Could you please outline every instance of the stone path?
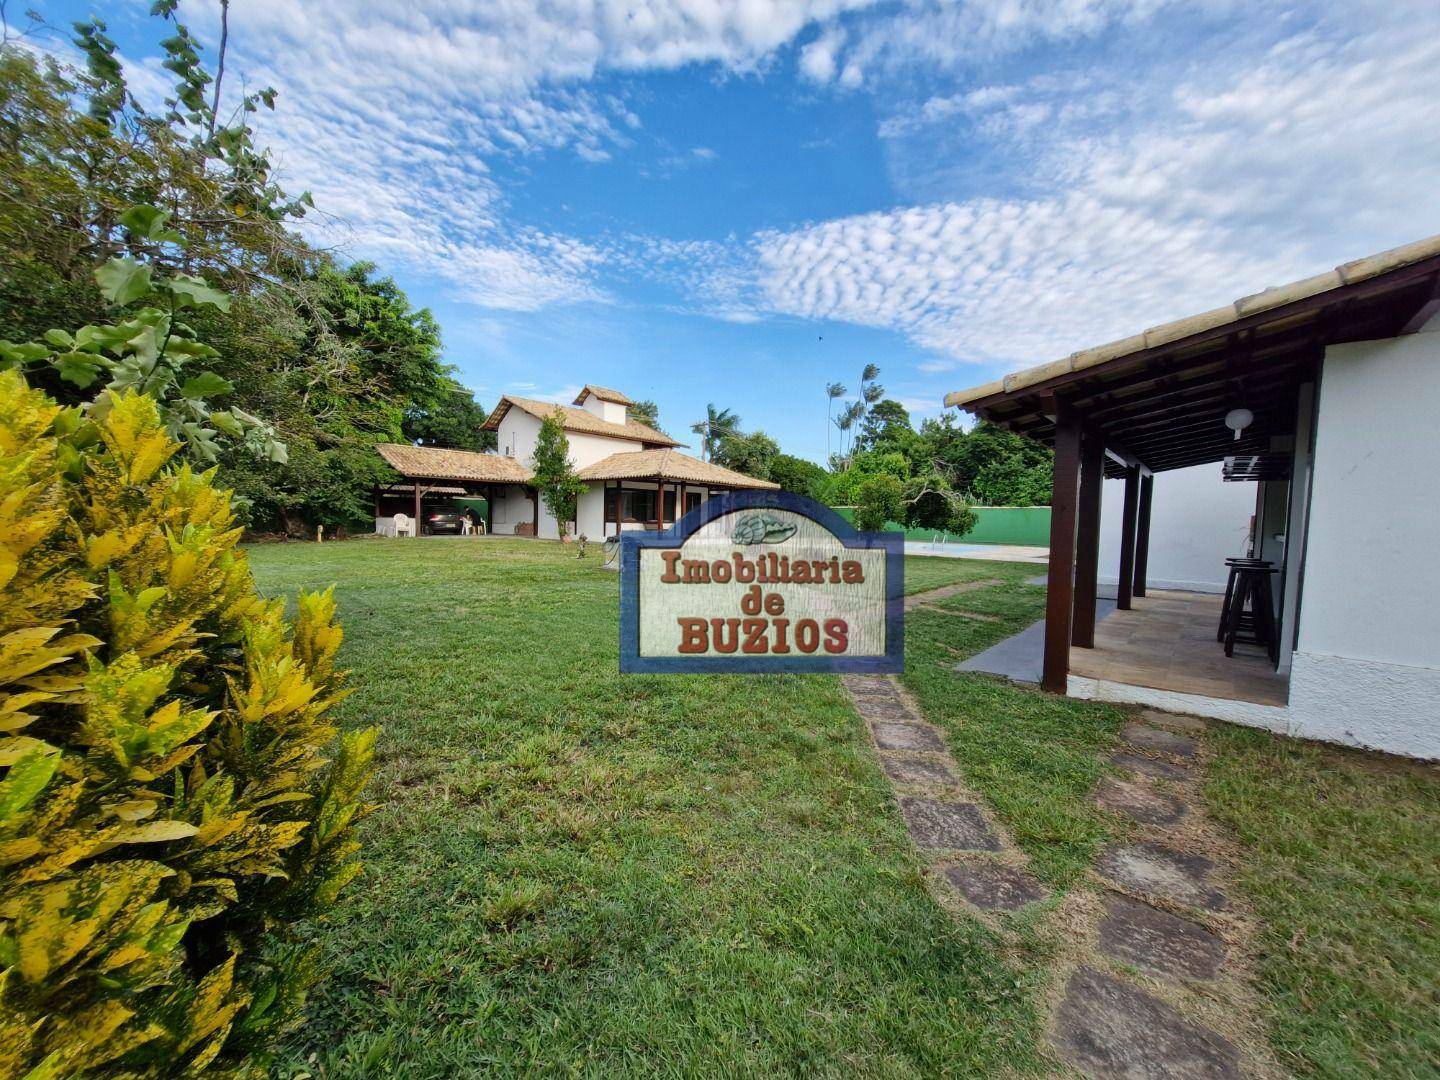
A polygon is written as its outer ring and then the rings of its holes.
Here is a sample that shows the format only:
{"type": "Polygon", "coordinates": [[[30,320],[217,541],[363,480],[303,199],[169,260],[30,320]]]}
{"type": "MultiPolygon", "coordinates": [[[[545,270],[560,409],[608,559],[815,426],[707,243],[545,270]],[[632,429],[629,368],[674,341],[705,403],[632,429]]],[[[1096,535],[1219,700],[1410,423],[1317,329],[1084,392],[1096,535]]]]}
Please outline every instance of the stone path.
{"type": "Polygon", "coordinates": [[[1066,1064],[1089,1076],[1164,1080],[1217,1080],[1279,1074],[1265,1045],[1258,1006],[1245,973],[1250,926],[1232,911],[1215,855],[1227,846],[1224,837],[1206,820],[1193,788],[1200,774],[1202,720],[1146,710],[1120,731],[1124,747],[1109,759],[1124,775],[1102,779],[1092,796],[1099,806],[1127,820],[1131,835],[1104,848],[1095,862],[1095,883],[1103,892],[1090,929],[1061,990],[1048,1037],[1052,1048],[1066,1064]]]}
{"type": "Polygon", "coordinates": [[[913,702],[891,677],[846,675],[842,679],[859,714],[866,719],[882,770],[890,780],[910,838],[929,863],[927,878],[941,903],[950,908],[963,908],[990,921],[1011,914],[1048,897],[1049,893],[1026,868],[1026,858],[965,783],[941,733],[924,719],[913,702]]]}
{"type": "MultiPolygon", "coordinates": [[[[1123,774],[1102,779],[1093,796],[1098,805],[1126,820],[1122,840],[1107,846],[1096,860],[1093,879],[1072,889],[1060,904],[1040,909],[1057,942],[1054,1003],[1048,1045],[1066,1066],[1086,1076],[1135,1080],[1224,1080],[1281,1075],[1266,1048],[1260,1010],[1246,975],[1251,927],[1231,907],[1214,856],[1227,841],[1206,819],[1192,789],[1200,770],[1202,721],[1145,710],[1121,732],[1125,746],[1109,759],[1123,774]]],[[[1003,931],[1007,918],[1050,898],[1049,890],[1027,869],[1027,858],[967,785],[940,732],[929,724],[896,680],[889,677],[847,675],[841,679],[869,728],[882,769],[890,780],[911,839],[929,863],[927,878],[942,905],[974,914],[1003,931]]]]}

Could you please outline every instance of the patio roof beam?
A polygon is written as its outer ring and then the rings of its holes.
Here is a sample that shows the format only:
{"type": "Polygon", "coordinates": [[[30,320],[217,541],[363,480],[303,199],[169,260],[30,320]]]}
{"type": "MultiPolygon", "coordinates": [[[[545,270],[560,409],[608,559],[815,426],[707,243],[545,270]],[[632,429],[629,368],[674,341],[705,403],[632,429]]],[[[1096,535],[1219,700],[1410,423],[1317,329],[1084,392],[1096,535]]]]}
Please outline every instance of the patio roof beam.
{"type": "Polygon", "coordinates": [[[1150,535],[1150,526],[1153,497],[1153,475],[1146,475],[1141,478],[1134,563],[1133,596],[1144,597],[1146,593],[1148,568],[1148,550],[1150,535]]]}
{"type": "Polygon", "coordinates": [[[1138,469],[1128,468],[1124,475],[1124,493],[1117,595],[1117,610],[1129,610],[1132,605],[1140,475],[1138,469]]]}
{"type": "Polygon", "coordinates": [[[1407,317],[1395,336],[1406,336],[1418,332],[1435,316],[1440,313],[1440,274],[1437,274],[1432,283],[1429,293],[1407,317]]]}
{"type": "Polygon", "coordinates": [[[1081,443],[1081,422],[1064,401],[1052,399],[1056,419],[1055,452],[1052,484],[1050,546],[1047,579],[1045,634],[1042,686],[1047,691],[1063,695],[1067,692],[1072,630],[1076,532],[1081,443]]]}
{"type": "Polygon", "coordinates": [[[1086,429],[1082,436],[1076,536],[1076,563],[1071,644],[1083,648],[1094,648],[1101,517],[1101,499],[1107,449],[1102,434],[1093,429],[1086,429]]]}
{"type": "MultiPolygon", "coordinates": [[[[1327,309],[1354,300],[1368,300],[1393,292],[1401,292],[1423,281],[1427,286],[1440,270],[1440,256],[1434,256],[1364,281],[1336,287],[1276,308],[1265,309],[1177,340],[1134,352],[1110,362],[1112,371],[1144,368],[1158,359],[1188,352],[1213,342],[1222,342],[1245,331],[1258,329],[1281,320],[1308,318],[1313,322],[1327,309]]],[[[1107,365],[1099,365],[1082,371],[1063,372],[1043,384],[1045,392],[1065,391],[1081,381],[1101,374],[1107,365]]],[[[1003,390],[963,404],[969,410],[988,407],[1010,400],[1003,390]]],[[[1337,343],[1332,339],[1317,342],[1322,344],[1337,343]]]]}

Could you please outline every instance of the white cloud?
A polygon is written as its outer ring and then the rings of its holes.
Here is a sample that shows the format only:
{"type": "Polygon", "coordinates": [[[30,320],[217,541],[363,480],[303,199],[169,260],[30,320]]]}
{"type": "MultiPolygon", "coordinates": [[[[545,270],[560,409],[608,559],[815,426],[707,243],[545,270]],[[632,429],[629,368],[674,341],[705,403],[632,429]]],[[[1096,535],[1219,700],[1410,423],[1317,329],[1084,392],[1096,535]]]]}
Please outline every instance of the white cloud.
{"type": "MultiPolygon", "coordinates": [[[[602,254],[575,241],[518,228],[490,167],[502,158],[567,151],[598,166],[629,146],[642,120],[621,97],[595,95],[583,84],[604,72],[655,72],[703,62],[738,71],[754,69],[811,23],[872,0],[564,0],[538,5],[528,0],[369,0],[361,4],[319,4],[304,0],[257,0],[231,8],[231,72],[243,72],[250,86],[272,84],[281,92],[276,113],[258,118],[288,188],[310,190],[336,229],[319,218],[309,228],[321,242],[449,281],[457,295],[478,304],[521,311],[604,295],[593,279],[602,254]]],[[[217,4],[187,0],[182,14],[211,44],[218,38],[217,4]]],[[[690,163],[708,161],[713,151],[697,146],[690,163]]],[[[134,70],[152,84],[144,61],[134,70]]]]}
{"type": "Polygon", "coordinates": [[[951,363],[1039,363],[1440,229],[1440,209],[1432,198],[1440,165],[1440,145],[1433,137],[1440,110],[1440,8],[1417,6],[1382,19],[1336,21],[1290,35],[1253,55],[1197,52],[1179,85],[1167,67],[1130,84],[1109,78],[1068,96],[1043,79],[937,97],[887,123],[891,139],[934,140],[934,121],[963,114],[996,143],[996,159],[1023,162],[1024,173],[993,176],[995,188],[1019,187],[1023,194],[942,202],[869,213],[757,236],[749,275],[723,270],[730,287],[743,280],[752,306],[770,311],[895,330],[941,355],[923,366],[932,375],[951,363]]]}
{"type": "Polygon", "coordinates": [[[841,44],[841,36],[836,32],[832,31],[823,34],[803,47],[801,51],[798,64],[801,74],[810,80],[821,83],[829,82],[835,75],[837,66],[836,53],[841,44]]]}
{"type": "Polygon", "coordinates": [[[958,4],[945,0],[913,0],[893,17],[862,19],[852,35],[845,61],[847,68],[874,74],[921,67],[932,71],[962,68],[1034,46],[1097,38],[1113,28],[1142,25],[1169,11],[1218,14],[1241,6],[1234,0],[977,0],[958,4]]]}

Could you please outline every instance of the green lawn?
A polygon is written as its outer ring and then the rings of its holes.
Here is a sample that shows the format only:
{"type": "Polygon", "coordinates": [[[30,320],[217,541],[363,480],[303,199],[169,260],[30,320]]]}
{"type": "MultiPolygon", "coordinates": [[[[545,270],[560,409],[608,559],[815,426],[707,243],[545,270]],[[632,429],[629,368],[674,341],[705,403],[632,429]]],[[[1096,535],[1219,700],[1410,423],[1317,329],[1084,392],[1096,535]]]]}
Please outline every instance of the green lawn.
{"type": "MultiPolygon", "coordinates": [[[[833,677],[621,676],[616,671],[616,577],[564,547],[524,541],[366,541],[253,549],[257,580],[270,594],[337,582],[355,694],[342,706],[345,723],[384,725],[375,813],[364,825],[367,871],[337,913],[315,931],[335,974],[312,998],[310,1021],[289,1046],[280,1071],[333,1077],[536,1073],[710,1075],[1025,1075],[1049,1071],[1035,1053],[1040,993],[1050,975],[1044,934],[1030,927],[1004,943],[975,921],[955,922],[930,899],[861,725],[833,677]]],[[[1294,1072],[1327,1077],[1432,1076],[1440,1051],[1440,788],[1433,771],[1222,726],[1210,732],[1209,809],[1248,849],[1238,897],[1265,920],[1258,977],[1278,1058],[1294,1072]]],[[[907,557],[907,593],[965,581],[997,581],[909,612],[905,685],[944,732],[966,773],[1053,888],[1074,887],[1096,851],[1121,828],[1089,803],[1124,712],[955,672],[953,664],[1039,618],[1044,600],[1033,565],[907,557]]]]}
{"type": "Polygon", "coordinates": [[[1035,967],[1020,970],[979,923],[956,924],[928,895],[860,723],[834,677],[620,676],[617,672],[616,577],[560,546],[522,541],[373,541],[261,547],[251,552],[259,584],[270,594],[337,582],[355,694],[342,706],[346,723],[384,725],[375,814],[364,825],[367,870],[339,911],[316,932],[335,975],[312,999],[311,1020],[292,1043],[286,1068],[340,1076],[473,1073],[930,1075],[1036,1071],[1035,967]]]}
{"type": "Polygon", "coordinates": [[[1234,830],[1248,850],[1242,885],[1262,920],[1261,986],[1272,1006],[1272,1041],[1282,1063],[1298,1072],[1328,1077],[1434,1077],[1440,1074],[1440,781],[1435,768],[1278,738],[1241,728],[1220,728],[1209,737],[1215,755],[1207,791],[1212,812],[1234,830]]]}
{"type": "MultiPolygon", "coordinates": [[[[905,556],[905,595],[936,589],[957,582],[1005,577],[1000,568],[1013,570],[1021,564],[1010,564],[936,556],[905,556]],[[995,572],[989,574],[986,568],[996,568],[995,572]]],[[[1030,566],[1026,568],[1030,577],[1044,572],[1044,566],[1030,566]]]]}
{"type": "Polygon", "coordinates": [[[955,663],[1021,630],[1043,616],[1045,588],[1024,583],[1039,572],[1031,565],[958,560],[972,580],[998,579],[1002,584],[955,595],[906,614],[906,671],[902,679],[930,719],[942,727],[969,783],[986,797],[1031,859],[1036,872],[1057,888],[1069,884],[1088,866],[1099,846],[1111,836],[1116,820],[1098,811],[1087,798],[1108,767],[1104,759],[1125,714],[1115,707],[1052,696],[989,677],[955,672],[955,663]]]}

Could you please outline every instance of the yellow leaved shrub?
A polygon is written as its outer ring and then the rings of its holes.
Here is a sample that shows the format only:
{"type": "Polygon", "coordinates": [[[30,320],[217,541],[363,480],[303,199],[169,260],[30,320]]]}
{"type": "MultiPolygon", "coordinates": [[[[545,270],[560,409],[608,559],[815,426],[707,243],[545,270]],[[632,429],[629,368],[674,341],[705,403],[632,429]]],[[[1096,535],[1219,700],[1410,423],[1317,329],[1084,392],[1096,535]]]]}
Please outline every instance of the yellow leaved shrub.
{"type": "Polygon", "coordinates": [[[359,870],[353,824],[366,811],[358,799],[371,769],[375,730],[338,733],[328,714],[344,693],[334,659],[342,638],[330,593],[301,595],[294,625],[286,624],[283,601],[262,599],[253,585],[226,492],[185,464],[171,464],[178,445],[165,433],[154,400],[134,393],[103,398],[87,411],[60,408],[10,370],[0,373],[0,1077],[141,1076],[255,1070],[274,1036],[296,1020],[316,962],[289,929],[329,905],[359,870]]]}

